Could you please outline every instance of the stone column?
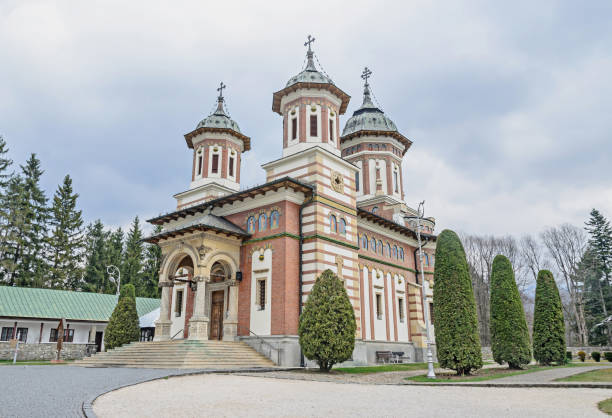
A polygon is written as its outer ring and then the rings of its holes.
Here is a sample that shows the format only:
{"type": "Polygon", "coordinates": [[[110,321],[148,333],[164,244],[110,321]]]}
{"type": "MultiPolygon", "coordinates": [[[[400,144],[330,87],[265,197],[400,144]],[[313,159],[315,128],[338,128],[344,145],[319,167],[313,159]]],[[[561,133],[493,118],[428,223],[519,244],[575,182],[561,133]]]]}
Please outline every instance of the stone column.
{"type": "Polygon", "coordinates": [[[229,291],[228,300],[228,309],[223,324],[223,340],[235,341],[237,335],[238,315],[238,298],[239,284],[236,280],[232,280],[229,282],[228,293],[229,291]]]}
{"type": "Polygon", "coordinates": [[[197,283],[197,289],[195,299],[195,304],[193,314],[189,322],[189,334],[188,339],[195,340],[208,340],[208,332],[209,320],[206,303],[206,299],[207,283],[210,282],[210,277],[197,276],[193,278],[197,283]]]}
{"type": "Polygon", "coordinates": [[[155,332],[154,341],[165,341],[170,339],[171,325],[171,321],[169,316],[170,312],[170,308],[171,294],[173,286],[173,281],[160,281],[160,287],[162,287],[162,293],[160,305],[160,316],[155,323],[155,332]]]}
{"type": "Polygon", "coordinates": [[[92,325],[91,327],[89,339],[89,343],[95,343],[96,331],[96,325],[92,325]]]}

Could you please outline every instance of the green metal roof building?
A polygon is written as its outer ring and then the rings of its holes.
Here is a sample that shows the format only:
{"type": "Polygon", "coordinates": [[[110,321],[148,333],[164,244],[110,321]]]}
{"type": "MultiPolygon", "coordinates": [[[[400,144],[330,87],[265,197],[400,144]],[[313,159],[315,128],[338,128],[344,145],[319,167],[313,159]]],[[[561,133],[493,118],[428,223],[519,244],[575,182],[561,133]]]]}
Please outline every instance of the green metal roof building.
{"type": "MultiPolygon", "coordinates": [[[[98,339],[102,338],[103,332],[117,302],[117,295],[47,289],[0,286],[0,326],[1,330],[0,341],[6,341],[16,337],[22,342],[33,343],[54,342],[54,330],[61,318],[66,319],[65,327],[74,331],[68,331],[66,342],[81,343],[95,342],[97,332],[98,339]]],[[[136,304],[139,318],[145,316],[160,308],[160,300],[151,298],[136,298],[136,304]]]]}

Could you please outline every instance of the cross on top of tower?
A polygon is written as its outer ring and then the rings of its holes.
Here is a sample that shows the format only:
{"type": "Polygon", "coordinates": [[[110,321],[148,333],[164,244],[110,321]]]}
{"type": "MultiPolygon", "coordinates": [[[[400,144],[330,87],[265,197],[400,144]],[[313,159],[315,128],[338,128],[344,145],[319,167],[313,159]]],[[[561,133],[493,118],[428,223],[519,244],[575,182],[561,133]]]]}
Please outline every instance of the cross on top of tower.
{"type": "Polygon", "coordinates": [[[304,46],[308,46],[308,52],[312,52],[311,48],[311,44],[315,41],[315,38],[310,35],[309,34],[307,40],[304,44],[304,46]]]}
{"type": "Polygon", "coordinates": [[[364,79],[366,87],[368,84],[368,79],[371,75],[372,74],[371,70],[368,69],[368,67],[365,67],[363,72],[362,73],[361,78],[364,79]]]}
{"type": "Polygon", "coordinates": [[[217,90],[219,93],[219,100],[222,101],[223,99],[223,89],[227,87],[223,82],[221,82],[219,88],[217,88],[217,90]]]}

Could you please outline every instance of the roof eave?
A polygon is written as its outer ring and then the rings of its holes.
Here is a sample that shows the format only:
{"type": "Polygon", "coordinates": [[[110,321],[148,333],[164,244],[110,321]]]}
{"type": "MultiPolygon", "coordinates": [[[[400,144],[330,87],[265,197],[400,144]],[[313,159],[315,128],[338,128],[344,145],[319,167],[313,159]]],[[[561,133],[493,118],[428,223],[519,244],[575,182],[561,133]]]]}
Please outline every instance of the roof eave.
{"type": "MultiPolygon", "coordinates": [[[[391,229],[406,235],[410,235],[416,239],[417,235],[415,231],[405,226],[400,225],[392,221],[377,215],[369,211],[359,208],[357,209],[358,216],[362,217],[380,225],[385,226],[391,229]]],[[[436,241],[437,238],[436,235],[430,234],[425,234],[421,233],[421,237],[429,240],[436,241]]]]}
{"type": "Polygon", "coordinates": [[[397,131],[366,130],[359,130],[340,137],[340,142],[342,143],[348,140],[359,137],[364,136],[387,136],[392,137],[402,143],[405,147],[402,155],[404,155],[411,146],[413,142],[403,135],[397,131]]]}
{"type": "Polygon", "coordinates": [[[341,99],[341,105],[339,110],[339,114],[343,114],[346,112],[350,99],[349,95],[333,84],[329,83],[298,82],[273,93],[273,97],[272,110],[282,116],[280,105],[282,97],[301,88],[305,88],[322,89],[327,90],[336,95],[341,99]]]}
{"type": "Polygon", "coordinates": [[[251,148],[251,143],[250,145],[251,138],[236,131],[232,129],[225,128],[201,127],[184,135],[188,148],[192,149],[194,148],[192,140],[194,137],[204,132],[223,133],[227,133],[234,136],[242,141],[244,145],[244,151],[249,151],[251,148]]]}

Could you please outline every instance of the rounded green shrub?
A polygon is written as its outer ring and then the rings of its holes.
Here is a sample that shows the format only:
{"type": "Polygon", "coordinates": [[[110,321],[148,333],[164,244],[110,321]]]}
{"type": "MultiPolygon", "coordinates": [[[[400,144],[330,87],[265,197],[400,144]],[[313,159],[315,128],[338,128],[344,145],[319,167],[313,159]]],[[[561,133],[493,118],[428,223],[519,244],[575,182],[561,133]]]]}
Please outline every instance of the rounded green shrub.
{"type": "Polygon", "coordinates": [[[105,331],[104,339],[105,349],[109,350],[131,342],[138,341],[140,337],[140,332],[139,319],[136,308],[135,296],[135,290],[134,286],[130,284],[126,284],[121,289],[119,300],[112,314],[105,331]]]}
{"type": "Polygon", "coordinates": [[[492,354],[495,361],[500,364],[507,362],[510,368],[518,368],[522,365],[528,364],[531,360],[530,340],[524,311],[516,283],[512,266],[508,258],[502,255],[498,255],[493,259],[490,283],[491,288],[490,305],[490,325],[492,354]]]}
{"type": "Polygon", "coordinates": [[[582,351],[578,351],[577,356],[578,354],[578,356],[581,361],[581,362],[585,362],[586,356],[586,352],[582,351]]]}
{"type": "Polygon", "coordinates": [[[571,362],[572,358],[573,358],[572,353],[571,351],[566,351],[566,363],[571,362]]]}
{"type": "Polygon", "coordinates": [[[592,359],[596,362],[600,362],[601,357],[601,353],[597,351],[593,351],[591,354],[592,359]]]}
{"type": "Polygon", "coordinates": [[[434,272],[434,286],[433,290],[435,335],[437,356],[440,367],[451,369],[456,371],[458,375],[470,374],[472,370],[481,368],[483,364],[479,334],[476,307],[473,291],[464,249],[456,233],[450,230],[445,230],[438,236],[435,256],[436,262],[434,272]]]}
{"type": "Polygon", "coordinates": [[[554,362],[560,363],[564,363],[566,347],[565,342],[565,328],[561,302],[557,286],[552,273],[547,270],[541,270],[537,277],[534,314],[533,337],[533,350],[534,358],[541,364],[548,365],[554,362]]]}
{"type": "Polygon", "coordinates": [[[612,362],[612,352],[604,352],[604,356],[607,361],[612,362]]]}
{"type": "Polygon", "coordinates": [[[299,336],[299,342],[305,357],[318,363],[321,371],[329,371],[336,364],[350,359],[354,349],[356,326],[354,311],[342,282],[332,271],[327,269],[317,278],[300,317],[298,332],[299,336]]]}

